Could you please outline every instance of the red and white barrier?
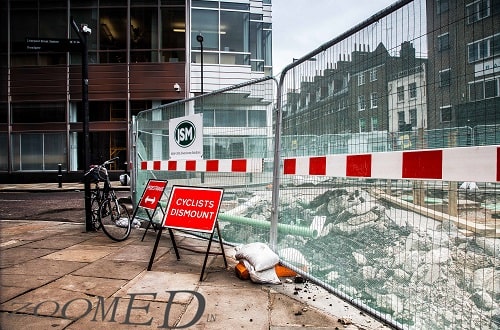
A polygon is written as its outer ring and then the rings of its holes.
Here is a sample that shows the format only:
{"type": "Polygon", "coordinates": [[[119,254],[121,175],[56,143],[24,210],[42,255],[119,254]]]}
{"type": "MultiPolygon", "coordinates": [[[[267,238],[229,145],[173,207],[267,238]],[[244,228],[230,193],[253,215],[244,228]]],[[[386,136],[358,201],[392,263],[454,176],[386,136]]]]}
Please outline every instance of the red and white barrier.
{"type": "MultiPolygon", "coordinates": [[[[480,147],[469,147],[369,153],[365,154],[343,154],[289,158],[285,158],[283,162],[283,175],[316,175],[320,176],[366,178],[393,179],[411,179],[455,181],[500,182],[500,146],[482,146],[480,147]]],[[[263,159],[259,158],[249,159],[172,160],[141,161],[141,170],[170,171],[229,172],[250,173],[263,172],[263,159]]]]}
{"type": "Polygon", "coordinates": [[[141,170],[170,171],[188,171],[211,172],[228,172],[251,173],[263,172],[263,159],[259,158],[249,159],[221,159],[199,160],[161,160],[145,161],[141,162],[141,170]]]}
{"type": "Polygon", "coordinates": [[[391,152],[385,152],[365,154],[349,154],[288,158],[284,159],[284,165],[283,174],[288,175],[317,175],[337,177],[347,177],[393,179],[417,179],[455,181],[500,182],[500,146],[483,146],[481,147],[468,147],[391,152]]]}

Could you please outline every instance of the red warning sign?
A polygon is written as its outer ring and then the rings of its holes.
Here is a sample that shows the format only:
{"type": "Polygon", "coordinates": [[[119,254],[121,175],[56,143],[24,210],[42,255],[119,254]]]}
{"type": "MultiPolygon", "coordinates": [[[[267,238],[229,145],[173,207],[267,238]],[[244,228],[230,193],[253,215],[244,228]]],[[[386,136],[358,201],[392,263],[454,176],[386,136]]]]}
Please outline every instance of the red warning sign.
{"type": "Polygon", "coordinates": [[[173,186],[163,222],[164,227],[179,229],[193,230],[203,232],[213,232],[223,194],[223,189],[219,188],[208,188],[180,186],[173,186]]]}
{"type": "Polygon", "coordinates": [[[150,179],[145,189],[138,206],[142,208],[148,209],[154,211],[156,208],[161,198],[168,181],[164,180],[152,180],[150,179]]]}

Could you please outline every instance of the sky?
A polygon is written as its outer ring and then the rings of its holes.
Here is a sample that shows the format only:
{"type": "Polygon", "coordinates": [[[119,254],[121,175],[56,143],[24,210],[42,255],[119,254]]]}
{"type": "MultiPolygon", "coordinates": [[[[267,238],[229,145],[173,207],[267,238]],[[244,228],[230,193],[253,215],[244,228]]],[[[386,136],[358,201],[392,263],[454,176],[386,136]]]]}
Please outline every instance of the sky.
{"type": "Polygon", "coordinates": [[[275,76],[295,58],[300,58],[323,44],[336,37],[375,14],[398,1],[396,0],[353,0],[349,1],[341,0],[272,0],[273,56],[273,71],[275,76]]]}

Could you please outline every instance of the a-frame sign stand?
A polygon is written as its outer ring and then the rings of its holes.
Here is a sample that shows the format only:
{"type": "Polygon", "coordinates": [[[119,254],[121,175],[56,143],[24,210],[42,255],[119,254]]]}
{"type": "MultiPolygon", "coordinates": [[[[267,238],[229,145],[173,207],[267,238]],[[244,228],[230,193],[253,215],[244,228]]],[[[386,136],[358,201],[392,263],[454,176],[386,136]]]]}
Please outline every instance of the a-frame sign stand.
{"type": "Polygon", "coordinates": [[[162,219],[164,218],[165,213],[160,203],[160,199],[161,200],[168,182],[167,180],[161,180],[149,179],[137,206],[134,211],[132,217],[132,221],[136,217],[138,210],[141,209],[145,210],[148,218],[148,224],[142,237],[141,241],[143,241],[148,230],[152,226],[156,233],[157,230],[157,224],[154,223],[153,218],[156,213],[160,210],[162,219]]]}
{"type": "MultiPolygon", "coordinates": [[[[210,236],[200,277],[202,282],[209,254],[222,255],[226,269],[228,265],[217,218],[223,193],[223,189],[219,188],[208,188],[181,186],[173,186],[162,224],[158,232],[148,267],[150,272],[164,227],[168,229],[173,246],[176,253],[177,260],[180,260],[178,249],[172,230],[173,229],[210,233],[210,236]],[[210,252],[212,241],[214,237],[215,228],[217,231],[221,252],[210,252]]],[[[185,247],[178,247],[194,252],[202,252],[185,247]]]]}

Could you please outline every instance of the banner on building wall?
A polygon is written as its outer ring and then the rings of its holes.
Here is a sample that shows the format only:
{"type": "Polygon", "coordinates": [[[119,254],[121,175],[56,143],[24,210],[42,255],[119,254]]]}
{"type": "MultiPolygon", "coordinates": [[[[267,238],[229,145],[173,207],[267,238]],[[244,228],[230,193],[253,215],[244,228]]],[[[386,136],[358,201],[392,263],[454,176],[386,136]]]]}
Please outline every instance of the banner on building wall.
{"type": "Polygon", "coordinates": [[[202,114],[196,114],[172,119],[169,122],[169,159],[203,159],[203,118],[202,114]]]}

